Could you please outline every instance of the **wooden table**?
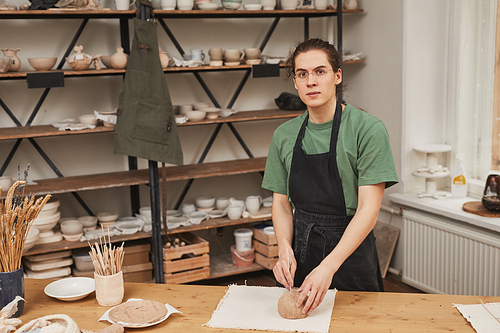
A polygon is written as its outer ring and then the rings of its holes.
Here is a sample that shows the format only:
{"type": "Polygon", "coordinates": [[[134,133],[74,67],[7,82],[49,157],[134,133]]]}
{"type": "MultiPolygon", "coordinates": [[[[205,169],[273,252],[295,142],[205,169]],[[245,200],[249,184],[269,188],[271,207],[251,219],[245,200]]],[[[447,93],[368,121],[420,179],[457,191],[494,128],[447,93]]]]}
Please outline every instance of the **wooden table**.
{"type": "MultiPolygon", "coordinates": [[[[474,332],[474,330],[452,305],[453,303],[464,304],[478,304],[480,299],[484,302],[500,302],[500,297],[455,296],[450,295],[349,292],[337,292],[331,323],[330,332],[474,332]]],[[[127,332],[181,332],[185,333],[196,332],[257,332],[242,330],[220,330],[202,326],[210,319],[220,300],[224,295],[227,287],[213,286],[173,285],[126,283],[124,300],[133,297],[156,300],[164,303],[168,303],[183,313],[174,314],[161,324],[145,329],[126,329],[127,332]]],[[[81,300],[72,302],[64,302],[45,296],[43,289],[52,280],[25,279],[25,298],[29,302],[25,304],[24,313],[20,318],[24,324],[33,319],[50,314],[66,314],[75,320],[79,328],[97,331],[110,325],[106,322],[97,322],[98,318],[109,308],[99,306],[93,293],[81,300]]]]}

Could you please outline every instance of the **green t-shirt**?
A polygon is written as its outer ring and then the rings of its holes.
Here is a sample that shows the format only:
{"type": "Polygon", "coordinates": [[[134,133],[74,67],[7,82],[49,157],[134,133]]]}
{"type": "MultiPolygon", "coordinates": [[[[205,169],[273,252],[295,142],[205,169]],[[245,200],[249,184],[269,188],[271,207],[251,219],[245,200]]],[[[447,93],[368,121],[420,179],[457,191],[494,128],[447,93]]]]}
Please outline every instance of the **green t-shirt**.
{"type": "MultiPolygon", "coordinates": [[[[358,202],[358,186],[371,185],[385,182],[387,188],[397,183],[398,179],[391,150],[388,133],[382,121],[348,104],[343,111],[337,145],[337,162],[343,189],[347,214],[354,215],[358,202]]],[[[270,145],[262,187],[277,193],[289,195],[289,176],[294,146],[301,126],[307,114],[307,110],[305,113],[280,125],[275,131],[270,145]]],[[[307,154],[318,154],[328,152],[329,150],[333,120],[326,123],[316,124],[309,121],[306,127],[302,147],[307,154]]]]}

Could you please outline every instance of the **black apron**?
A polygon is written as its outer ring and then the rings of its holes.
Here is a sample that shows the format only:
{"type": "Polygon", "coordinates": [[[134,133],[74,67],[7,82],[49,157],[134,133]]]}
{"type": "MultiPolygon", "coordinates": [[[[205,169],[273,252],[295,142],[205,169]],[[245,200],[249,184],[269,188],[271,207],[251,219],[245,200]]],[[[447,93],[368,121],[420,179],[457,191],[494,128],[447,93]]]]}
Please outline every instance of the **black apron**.
{"type": "MultiPolygon", "coordinates": [[[[295,211],[293,218],[294,228],[293,248],[297,264],[294,282],[294,287],[299,287],[303,282],[305,278],[337,245],[353,216],[347,216],[341,178],[338,170],[336,156],[336,149],[342,114],[342,105],[337,102],[332,128],[329,152],[318,154],[306,154],[302,147],[302,143],[308,119],[308,114],[301,127],[294,147],[289,180],[289,192],[295,211]]],[[[329,289],[359,291],[384,291],[378,261],[374,235],[372,230],[361,244],[344,262],[335,274],[329,289]]]]}

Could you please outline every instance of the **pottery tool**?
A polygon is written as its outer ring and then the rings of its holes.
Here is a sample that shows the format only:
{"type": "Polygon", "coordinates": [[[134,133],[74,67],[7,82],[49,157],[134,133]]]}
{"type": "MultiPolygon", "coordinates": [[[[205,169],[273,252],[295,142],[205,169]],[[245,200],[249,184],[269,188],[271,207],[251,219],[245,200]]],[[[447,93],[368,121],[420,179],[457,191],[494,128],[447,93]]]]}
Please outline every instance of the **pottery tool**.
{"type": "Polygon", "coordinates": [[[108,227],[108,240],[106,240],[106,236],[104,233],[104,227],[103,229],[103,237],[99,239],[99,243],[95,241],[94,246],[88,242],[90,249],[89,255],[90,255],[92,260],[95,271],[98,275],[106,276],[113,275],[121,271],[124,257],[124,249],[123,251],[124,241],[121,246],[117,248],[113,245],[112,246],[108,227]]]}

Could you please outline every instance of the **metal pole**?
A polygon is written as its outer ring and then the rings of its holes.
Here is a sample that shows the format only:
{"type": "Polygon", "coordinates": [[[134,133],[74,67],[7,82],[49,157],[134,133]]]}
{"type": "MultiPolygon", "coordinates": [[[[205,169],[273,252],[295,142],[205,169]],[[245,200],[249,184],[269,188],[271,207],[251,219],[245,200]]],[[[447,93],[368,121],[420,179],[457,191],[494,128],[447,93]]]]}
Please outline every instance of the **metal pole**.
{"type": "Polygon", "coordinates": [[[22,125],[17,118],[11,111],[3,101],[4,100],[0,99],[0,105],[5,111],[13,121],[18,127],[22,127],[22,125]]]}
{"type": "Polygon", "coordinates": [[[10,163],[14,155],[23,139],[17,139],[16,142],[10,152],[0,170],[0,175],[1,177],[4,173],[7,167],[10,163]]]}
{"type": "Polygon", "coordinates": [[[308,40],[309,38],[309,19],[308,17],[304,17],[304,40],[308,40]]]}
{"type": "Polygon", "coordinates": [[[152,224],[152,243],[155,278],[155,283],[164,283],[163,255],[162,252],[162,239],[161,220],[160,199],[158,169],[157,162],[148,160],[149,168],[150,194],[151,200],[152,224]]]}

